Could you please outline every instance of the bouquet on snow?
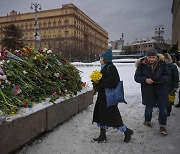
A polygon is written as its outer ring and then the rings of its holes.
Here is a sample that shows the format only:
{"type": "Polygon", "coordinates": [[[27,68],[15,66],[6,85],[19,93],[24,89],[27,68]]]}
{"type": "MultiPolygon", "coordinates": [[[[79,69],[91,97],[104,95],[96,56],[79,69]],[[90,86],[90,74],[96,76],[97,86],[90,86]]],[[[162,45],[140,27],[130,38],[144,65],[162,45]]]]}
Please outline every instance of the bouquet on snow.
{"type": "Polygon", "coordinates": [[[97,93],[98,89],[98,83],[99,81],[102,77],[102,73],[99,72],[101,71],[95,70],[95,72],[94,70],[90,76],[93,86],[94,91],[94,95],[97,93]]]}

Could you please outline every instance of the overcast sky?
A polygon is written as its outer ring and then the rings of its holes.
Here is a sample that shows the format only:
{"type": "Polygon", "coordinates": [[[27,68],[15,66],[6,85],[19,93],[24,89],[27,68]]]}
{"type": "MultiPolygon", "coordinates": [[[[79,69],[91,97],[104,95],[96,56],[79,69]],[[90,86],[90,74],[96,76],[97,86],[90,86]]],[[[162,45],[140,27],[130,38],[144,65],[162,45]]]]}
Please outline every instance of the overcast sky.
{"type": "Polygon", "coordinates": [[[136,38],[141,39],[154,36],[154,30],[156,26],[163,25],[165,29],[164,35],[165,39],[171,39],[172,27],[172,13],[171,15],[172,0],[0,0],[0,16],[4,16],[11,11],[14,10],[21,13],[31,12],[30,8],[31,2],[33,3],[37,2],[41,4],[43,10],[53,9],[57,8],[61,8],[63,4],[73,3],[81,10],[107,31],[109,35],[109,41],[118,40],[121,36],[123,32],[126,44],[128,41],[129,43],[133,42],[136,38]]]}

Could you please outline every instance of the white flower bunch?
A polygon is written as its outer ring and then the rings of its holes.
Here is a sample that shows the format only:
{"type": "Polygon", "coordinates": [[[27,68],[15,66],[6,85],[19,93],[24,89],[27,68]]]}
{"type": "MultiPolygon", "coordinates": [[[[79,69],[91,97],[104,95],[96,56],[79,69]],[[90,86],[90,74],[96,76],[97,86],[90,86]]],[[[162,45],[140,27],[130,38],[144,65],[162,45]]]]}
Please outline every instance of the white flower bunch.
{"type": "Polygon", "coordinates": [[[27,74],[28,72],[24,70],[23,73],[23,74],[27,74]]]}
{"type": "Polygon", "coordinates": [[[0,80],[6,80],[7,79],[6,75],[0,75],[0,80]]]}
{"type": "Polygon", "coordinates": [[[43,52],[45,52],[49,49],[45,48],[44,47],[43,52]]]}
{"type": "Polygon", "coordinates": [[[0,65],[3,65],[5,61],[6,60],[1,60],[0,63],[0,65]]]}
{"type": "Polygon", "coordinates": [[[47,54],[53,53],[52,52],[52,50],[47,50],[47,54]]]}
{"type": "Polygon", "coordinates": [[[59,73],[55,73],[54,76],[56,76],[58,78],[60,74],[59,73]]]}

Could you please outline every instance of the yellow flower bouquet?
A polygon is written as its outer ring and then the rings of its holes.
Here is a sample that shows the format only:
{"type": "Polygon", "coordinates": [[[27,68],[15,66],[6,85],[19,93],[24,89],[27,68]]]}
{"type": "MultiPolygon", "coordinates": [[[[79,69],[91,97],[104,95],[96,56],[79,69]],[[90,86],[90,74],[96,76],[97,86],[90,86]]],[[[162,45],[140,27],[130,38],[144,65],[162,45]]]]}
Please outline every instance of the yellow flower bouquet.
{"type": "Polygon", "coordinates": [[[102,77],[102,73],[99,72],[101,71],[95,70],[95,72],[94,70],[90,76],[91,80],[94,82],[99,81],[102,77]]]}
{"type": "Polygon", "coordinates": [[[98,89],[98,82],[102,77],[102,73],[100,71],[96,70],[95,71],[94,70],[90,76],[93,86],[94,91],[94,95],[97,93],[98,89]]]}
{"type": "Polygon", "coordinates": [[[175,101],[175,94],[171,94],[173,95],[169,94],[168,97],[170,103],[174,103],[175,101]]]}

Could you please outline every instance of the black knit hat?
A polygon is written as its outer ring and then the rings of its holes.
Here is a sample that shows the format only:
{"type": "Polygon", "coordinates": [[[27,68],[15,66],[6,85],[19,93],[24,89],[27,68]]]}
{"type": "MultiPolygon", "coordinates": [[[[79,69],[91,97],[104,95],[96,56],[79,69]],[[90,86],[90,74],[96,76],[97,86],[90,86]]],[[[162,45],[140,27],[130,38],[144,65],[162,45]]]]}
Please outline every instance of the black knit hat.
{"type": "Polygon", "coordinates": [[[154,49],[150,49],[146,52],[146,56],[157,56],[157,51],[154,49]]]}

